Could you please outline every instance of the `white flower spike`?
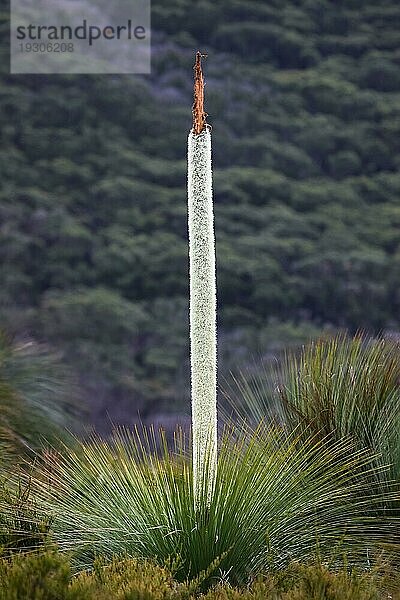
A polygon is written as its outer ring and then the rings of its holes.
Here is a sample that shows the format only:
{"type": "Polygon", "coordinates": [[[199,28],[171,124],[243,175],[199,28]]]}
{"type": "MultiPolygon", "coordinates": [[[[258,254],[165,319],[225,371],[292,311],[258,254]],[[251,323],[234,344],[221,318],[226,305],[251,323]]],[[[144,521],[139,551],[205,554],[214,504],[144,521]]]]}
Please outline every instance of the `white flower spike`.
{"type": "Polygon", "coordinates": [[[211,128],[207,124],[203,106],[204,94],[204,85],[201,64],[202,55],[198,52],[196,56],[193,115],[193,127],[189,134],[188,143],[188,220],[189,242],[190,284],[190,327],[193,460],[195,502],[199,504],[204,497],[210,503],[215,480],[217,461],[217,408],[216,404],[217,374],[216,298],[216,278],[214,224],[212,188],[211,147],[211,128]]]}

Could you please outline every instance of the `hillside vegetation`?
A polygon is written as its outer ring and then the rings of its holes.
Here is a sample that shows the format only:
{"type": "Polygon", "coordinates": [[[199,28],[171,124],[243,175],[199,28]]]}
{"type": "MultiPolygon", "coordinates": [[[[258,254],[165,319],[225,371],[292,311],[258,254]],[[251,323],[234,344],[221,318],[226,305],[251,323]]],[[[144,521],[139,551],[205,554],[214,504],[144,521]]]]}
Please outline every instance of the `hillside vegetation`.
{"type": "Polygon", "coordinates": [[[10,332],[28,334],[59,349],[78,375],[98,426],[104,423],[106,410],[115,421],[125,421],[139,409],[143,412],[189,410],[188,341],[188,274],[186,204],[186,140],[191,121],[192,84],[191,70],[196,49],[206,52],[206,106],[213,129],[213,148],[219,303],[220,366],[222,373],[260,353],[266,358],[285,345],[296,344],[325,329],[399,330],[400,309],[400,202],[400,5],[394,0],[343,0],[227,1],[152,0],[153,55],[152,76],[73,76],[1,75],[0,221],[1,320],[10,332]]]}

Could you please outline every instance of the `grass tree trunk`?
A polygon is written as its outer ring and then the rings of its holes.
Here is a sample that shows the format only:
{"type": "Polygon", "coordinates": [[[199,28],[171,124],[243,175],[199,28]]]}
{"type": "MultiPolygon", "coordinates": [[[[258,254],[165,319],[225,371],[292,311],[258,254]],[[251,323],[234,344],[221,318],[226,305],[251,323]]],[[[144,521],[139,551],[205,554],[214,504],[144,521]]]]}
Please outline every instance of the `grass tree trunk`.
{"type": "Polygon", "coordinates": [[[193,127],[189,134],[188,143],[188,213],[190,280],[190,324],[192,420],[194,491],[196,504],[201,503],[205,499],[210,500],[216,473],[217,451],[217,414],[216,401],[217,367],[215,249],[212,186],[211,153],[211,137],[210,128],[206,123],[206,114],[203,107],[204,93],[204,85],[201,67],[201,53],[196,54],[193,115],[193,127]]]}

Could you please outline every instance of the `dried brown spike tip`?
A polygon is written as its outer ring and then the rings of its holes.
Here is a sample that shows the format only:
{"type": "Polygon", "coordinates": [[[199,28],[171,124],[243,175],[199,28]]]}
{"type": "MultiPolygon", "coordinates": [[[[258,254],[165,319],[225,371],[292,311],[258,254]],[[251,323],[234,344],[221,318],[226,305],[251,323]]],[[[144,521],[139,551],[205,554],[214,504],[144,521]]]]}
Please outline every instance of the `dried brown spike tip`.
{"type": "Polygon", "coordinates": [[[207,117],[207,113],[204,112],[204,81],[201,63],[201,59],[206,56],[197,51],[196,55],[196,59],[194,67],[194,101],[192,109],[193,119],[193,134],[200,134],[205,129],[207,125],[206,121],[207,117]]]}

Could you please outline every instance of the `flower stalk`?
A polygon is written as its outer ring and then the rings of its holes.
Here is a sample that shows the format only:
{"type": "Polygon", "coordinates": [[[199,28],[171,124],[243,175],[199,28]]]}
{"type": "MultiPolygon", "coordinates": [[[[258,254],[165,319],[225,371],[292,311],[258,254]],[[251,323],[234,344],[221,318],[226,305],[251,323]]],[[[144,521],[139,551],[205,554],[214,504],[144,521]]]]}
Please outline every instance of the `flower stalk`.
{"type": "Polygon", "coordinates": [[[207,115],[204,111],[204,83],[201,65],[202,55],[197,51],[194,69],[194,86],[193,127],[188,136],[188,215],[190,282],[190,337],[191,361],[192,436],[194,491],[195,502],[199,505],[205,497],[210,502],[216,474],[217,452],[217,409],[216,404],[217,370],[216,303],[216,280],[214,224],[212,189],[211,140],[210,126],[206,122],[207,115]]]}

